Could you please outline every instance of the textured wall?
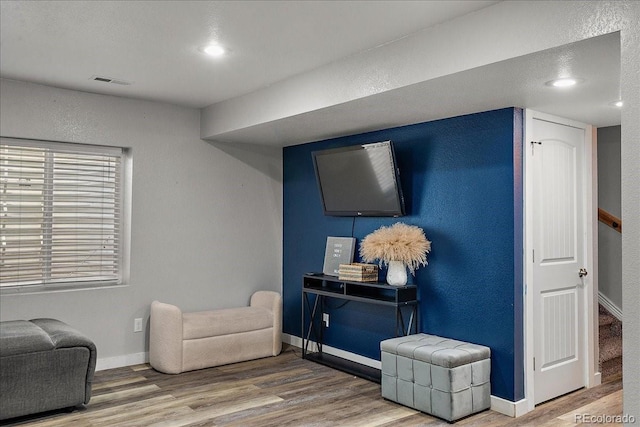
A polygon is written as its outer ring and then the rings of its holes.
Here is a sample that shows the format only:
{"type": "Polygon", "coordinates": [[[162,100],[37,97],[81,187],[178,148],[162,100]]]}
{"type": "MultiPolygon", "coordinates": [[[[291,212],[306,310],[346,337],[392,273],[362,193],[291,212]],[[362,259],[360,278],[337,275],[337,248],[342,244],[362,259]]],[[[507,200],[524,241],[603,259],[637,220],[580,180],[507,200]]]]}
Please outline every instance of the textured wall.
{"type": "Polygon", "coordinates": [[[623,319],[623,380],[624,398],[623,413],[634,416],[636,421],[640,420],[640,345],[640,184],[640,111],[640,29],[640,2],[623,2],[629,11],[625,14],[624,28],[621,32],[621,95],[625,103],[622,113],[622,143],[621,147],[622,169],[622,218],[624,226],[622,240],[622,297],[626,308],[623,319]]]}
{"type": "Polygon", "coordinates": [[[131,275],[128,287],[21,295],[2,295],[0,302],[1,320],[41,317],[59,318],[85,332],[97,345],[99,362],[107,365],[137,363],[147,349],[146,333],[133,333],[133,318],[142,317],[147,322],[149,306],[153,298],[177,304],[186,310],[246,305],[253,290],[262,289],[281,291],[281,152],[277,149],[261,151],[210,144],[199,139],[199,110],[163,104],[90,94],[7,80],[1,80],[0,134],[6,136],[131,147],[133,157],[131,275]]]}
{"type": "MultiPolygon", "coordinates": [[[[284,148],[284,209],[283,288],[285,304],[284,328],[286,333],[300,336],[301,277],[305,272],[322,270],[326,236],[352,236],[359,240],[380,226],[400,221],[421,226],[433,243],[428,266],[417,271],[415,281],[419,289],[419,315],[421,331],[487,345],[492,349],[492,394],[513,401],[523,398],[522,341],[521,317],[522,271],[515,258],[517,240],[522,231],[515,223],[521,223],[513,196],[522,186],[518,154],[519,149],[514,149],[514,134],[520,142],[521,124],[513,117],[521,115],[519,110],[506,109],[284,148]],[[379,141],[391,139],[394,143],[408,215],[400,219],[386,218],[341,218],[323,216],[311,158],[311,151],[340,146],[379,141]]],[[[379,341],[394,335],[393,311],[352,302],[341,308],[341,300],[329,300],[330,326],[325,337],[328,345],[379,360],[379,341]]]]}

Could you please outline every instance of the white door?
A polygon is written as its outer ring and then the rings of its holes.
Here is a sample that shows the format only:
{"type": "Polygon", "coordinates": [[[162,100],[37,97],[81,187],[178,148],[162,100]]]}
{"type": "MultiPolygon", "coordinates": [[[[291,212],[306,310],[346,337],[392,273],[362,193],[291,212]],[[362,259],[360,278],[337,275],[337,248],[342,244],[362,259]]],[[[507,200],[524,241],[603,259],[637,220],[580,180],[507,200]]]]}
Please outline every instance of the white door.
{"type": "Polygon", "coordinates": [[[534,400],[537,404],[585,386],[585,278],[581,276],[581,271],[585,266],[585,217],[584,172],[586,129],[552,122],[533,117],[531,138],[527,141],[529,153],[527,166],[532,168],[532,188],[533,198],[528,201],[532,208],[532,253],[528,254],[532,260],[534,359],[534,400]]]}

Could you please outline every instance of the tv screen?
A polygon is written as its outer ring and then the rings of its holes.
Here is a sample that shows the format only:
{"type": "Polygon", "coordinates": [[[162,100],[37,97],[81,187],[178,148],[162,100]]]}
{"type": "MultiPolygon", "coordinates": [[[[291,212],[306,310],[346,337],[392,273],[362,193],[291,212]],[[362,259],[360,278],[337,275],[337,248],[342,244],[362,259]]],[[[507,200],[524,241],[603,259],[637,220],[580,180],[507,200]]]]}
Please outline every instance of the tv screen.
{"type": "Polygon", "coordinates": [[[315,171],[325,215],[336,216],[390,216],[395,217],[404,215],[404,202],[399,181],[399,175],[395,160],[392,141],[374,143],[312,152],[315,171]]]}

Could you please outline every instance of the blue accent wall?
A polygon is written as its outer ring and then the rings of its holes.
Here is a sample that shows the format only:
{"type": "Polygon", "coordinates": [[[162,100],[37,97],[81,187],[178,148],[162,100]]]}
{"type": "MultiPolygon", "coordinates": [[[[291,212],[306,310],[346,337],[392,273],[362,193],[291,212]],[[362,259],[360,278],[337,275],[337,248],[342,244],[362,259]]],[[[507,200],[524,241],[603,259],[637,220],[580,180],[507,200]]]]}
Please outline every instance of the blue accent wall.
{"type": "MultiPolygon", "coordinates": [[[[522,110],[509,108],[288,147],[283,150],[284,182],[283,290],[284,304],[283,332],[301,337],[301,287],[303,273],[322,271],[327,236],[354,236],[357,242],[379,227],[400,221],[422,227],[432,244],[428,266],[420,268],[411,280],[418,286],[420,331],[489,346],[492,352],[492,395],[512,401],[521,400],[524,395],[522,308],[523,293],[522,254],[522,110]],[[324,216],[313,168],[311,151],[380,141],[393,140],[408,214],[401,218],[360,218],[324,216]]],[[[395,321],[392,309],[329,298],[326,310],[330,315],[330,327],[326,330],[325,344],[380,361],[379,342],[394,335],[395,321]]],[[[384,281],[384,270],[379,277],[384,281]]]]}

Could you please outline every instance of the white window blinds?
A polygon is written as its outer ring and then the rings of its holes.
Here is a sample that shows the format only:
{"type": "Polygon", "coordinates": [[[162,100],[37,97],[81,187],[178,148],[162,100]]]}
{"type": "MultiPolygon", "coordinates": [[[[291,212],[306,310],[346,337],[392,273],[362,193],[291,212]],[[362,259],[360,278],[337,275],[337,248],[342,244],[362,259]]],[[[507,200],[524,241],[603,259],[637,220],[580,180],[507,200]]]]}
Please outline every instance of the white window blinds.
{"type": "Polygon", "coordinates": [[[0,287],[67,284],[71,285],[120,283],[121,279],[121,204],[122,149],[20,140],[4,138],[0,140],[0,287]]]}

